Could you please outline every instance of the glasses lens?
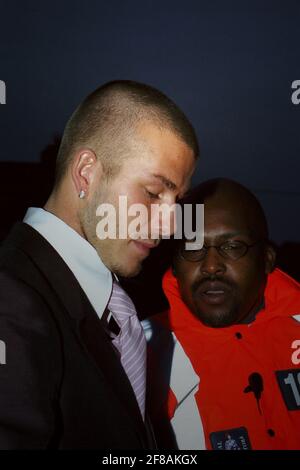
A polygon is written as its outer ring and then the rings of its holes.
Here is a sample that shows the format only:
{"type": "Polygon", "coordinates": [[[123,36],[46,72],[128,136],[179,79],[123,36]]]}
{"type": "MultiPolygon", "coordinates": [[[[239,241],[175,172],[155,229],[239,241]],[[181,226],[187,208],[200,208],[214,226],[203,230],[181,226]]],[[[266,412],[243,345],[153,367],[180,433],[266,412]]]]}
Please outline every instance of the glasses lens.
{"type": "Polygon", "coordinates": [[[239,241],[232,241],[222,244],[219,248],[219,250],[224,257],[236,260],[240,258],[246,254],[248,248],[247,244],[244,243],[239,241]]]}
{"type": "Polygon", "coordinates": [[[206,250],[207,249],[203,248],[199,250],[188,250],[182,249],[181,254],[184,259],[188,261],[199,261],[204,258],[206,251],[206,250]]]}

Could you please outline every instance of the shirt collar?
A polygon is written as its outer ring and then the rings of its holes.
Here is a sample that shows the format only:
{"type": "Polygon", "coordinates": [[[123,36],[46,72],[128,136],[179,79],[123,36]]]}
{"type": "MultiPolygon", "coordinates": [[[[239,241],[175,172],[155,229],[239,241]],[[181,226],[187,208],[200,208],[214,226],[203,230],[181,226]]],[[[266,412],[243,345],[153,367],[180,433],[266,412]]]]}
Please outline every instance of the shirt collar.
{"type": "Polygon", "coordinates": [[[39,232],[52,246],[62,258],[72,272],[88,298],[99,317],[101,317],[106,307],[110,297],[112,289],[112,276],[110,271],[103,263],[93,246],[62,220],[51,213],[41,208],[29,208],[25,216],[23,221],[39,232]]]}

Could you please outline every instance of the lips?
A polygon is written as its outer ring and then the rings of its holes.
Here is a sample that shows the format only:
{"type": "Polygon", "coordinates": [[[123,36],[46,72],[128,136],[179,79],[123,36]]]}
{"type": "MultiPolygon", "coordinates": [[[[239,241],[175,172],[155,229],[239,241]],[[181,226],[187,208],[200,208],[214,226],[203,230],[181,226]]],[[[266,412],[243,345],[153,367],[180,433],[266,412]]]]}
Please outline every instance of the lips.
{"type": "Polygon", "coordinates": [[[228,285],[222,282],[218,281],[203,281],[195,292],[197,297],[200,296],[206,303],[213,304],[220,304],[224,302],[229,294],[231,290],[228,285]]]}
{"type": "Polygon", "coordinates": [[[157,246],[157,243],[152,243],[136,240],[134,241],[139,244],[140,245],[141,245],[148,249],[151,249],[157,246]]]}
{"type": "Polygon", "coordinates": [[[205,293],[212,292],[214,293],[219,292],[221,293],[228,292],[229,288],[228,285],[220,281],[205,281],[200,284],[199,291],[201,293],[205,293]]]}
{"type": "Polygon", "coordinates": [[[157,246],[157,243],[152,243],[136,240],[132,240],[133,243],[140,253],[145,255],[148,256],[150,252],[150,249],[152,249],[157,246]]]}

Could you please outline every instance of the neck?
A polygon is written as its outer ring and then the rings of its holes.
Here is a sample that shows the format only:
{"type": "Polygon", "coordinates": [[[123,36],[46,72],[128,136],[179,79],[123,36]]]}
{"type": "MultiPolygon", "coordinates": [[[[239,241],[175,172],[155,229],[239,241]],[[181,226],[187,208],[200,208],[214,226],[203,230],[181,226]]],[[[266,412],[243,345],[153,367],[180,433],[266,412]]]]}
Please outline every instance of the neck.
{"type": "Polygon", "coordinates": [[[78,209],[75,206],[74,202],[67,192],[62,190],[54,190],[44,206],[44,210],[45,210],[51,213],[62,220],[74,230],[81,236],[85,238],[79,219],[77,213],[78,209]]]}

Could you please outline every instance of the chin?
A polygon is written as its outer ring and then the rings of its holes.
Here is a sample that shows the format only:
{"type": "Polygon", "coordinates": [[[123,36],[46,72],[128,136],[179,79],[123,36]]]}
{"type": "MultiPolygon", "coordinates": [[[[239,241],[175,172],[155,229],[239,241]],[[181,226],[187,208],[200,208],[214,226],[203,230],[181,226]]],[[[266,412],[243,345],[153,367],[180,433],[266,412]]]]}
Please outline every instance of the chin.
{"type": "Polygon", "coordinates": [[[128,262],[126,266],[124,262],[124,266],[120,265],[119,265],[112,271],[116,274],[123,277],[128,278],[134,277],[139,274],[142,268],[142,264],[140,263],[133,264],[129,265],[128,262]]]}
{"type": "Polygon", "coordinates": [[[236,312],[232,311],[228,312],[220,311],[209,312],[203,313],[203,309],[201,312],[197,308],[193,313],[205,326],[213,328],[223,328],[231,326],[236,323],[236,312]]]}
{"type": "Polygon", "coordinates": [[[205,325],[205,326],[213,328],[224,328],[232,326],[235,323],[231,321],[229,321],[226,319],[212,318],[214,319],[209,318],[211,319],[202,319],[202,321],[205,325]]]}
{"type": "Polygon", "coordinates": [[[124,275],[123,273],[123,277],[131,278],[136,276],[140,273],[141,269],[141,267],[139,267],[134,270],[126,271],[124,275]]]}

